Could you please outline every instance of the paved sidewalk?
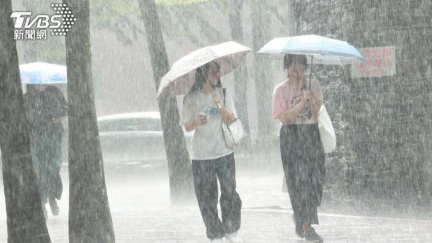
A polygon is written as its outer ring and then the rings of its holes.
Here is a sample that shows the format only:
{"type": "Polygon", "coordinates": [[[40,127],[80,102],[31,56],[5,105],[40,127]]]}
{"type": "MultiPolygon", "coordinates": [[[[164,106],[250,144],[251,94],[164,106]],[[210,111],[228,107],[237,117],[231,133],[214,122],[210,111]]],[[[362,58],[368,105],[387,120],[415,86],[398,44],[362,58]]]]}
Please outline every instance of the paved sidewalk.
{"type": "MultiPolygon", "coordinates": [[[[205,235],[205,228],[199,214],[199,209],[194,207],[184,208],[177,208],[168,207],[164,208],[139,210],[139,212],[117,213],[112,213],[117,243],[171,242],[175,243],[186,242],[209,242],[205,235]]],[[[321,225],[315,227],[318,233],[324,238],[325,242],[338,243],[368,242],[375,243],[404,242],[408,243],[421,242],[432,242],[432,221],[382,218],[326,214],[320,213],[320,219],[321,225]]],[[[243,238],[245,242],[290,242],[295,243],[306,242],[296,236],[294,232],[294,226],[291,220],[292,214],[291,210],[277,209],[263,209],[243,208],[242,213],[242,227],[239,233],[243,238]]],[[[67,228],[67,216],[63,214],[58,217],[48,219],[49,232],[53,242],[68,243],[67,228]]],[[[7,242],[2,229],[1,242],[7,242]]]]}
{"type": "MultiPolygon", "coordinates": [[[[149,172],[137,178],[133,178],[129,175],[115,178],[108,173],[107,178],[108,195],[117,243],[176,242],[209,242],[205,234],[205,228],[200,215],[198,207],[194,205],[182,208],[170,206],[169,193],[168,173],[164,172],[160,174],[149,172]]],[[[244,243],[265,242],[291,242],[295,243],[306,242],[295,236],[288,194],[282,191],[283,174],[278,168],[274,169],[263,168],[259,170],[248,170],[240,166],[237,171],[237,188],[243,202],[242,217],[242,226],[239,233],[244,239],[244,243]]],[[[390,242],[432,242],[432,220],[395,219],[375,217],[366,217],[332,214],[327,214],[319,209],[320,225],[315,227],[318,233],[322,235],[326,243],[338,243],[369,242],[373,243],[390,242]]],[[[64,186],[63,198],[59,203],[61,211],[59,216],[55,217],[50,215],[47,223],[50,235],[53,243],[68,243],[68,187],[67,176],[63,176],[64,186]]],[[[0,242],[7,242],[6,218],[4,203],[4,193],[0,197],[0,242]]]]}
{"type": "MultiPolygon", "coordinates": [[[[205,235],[205,229],[199,214],[198,208],[177,209],[173,208],[167,208],[163,210],[152,210],[141,212],[140,214],[114,215],[114,219],[116,227],[116,242],[209,242],[205,235]]],[[[338,243],[369,242],[378,243],[383,242],[432,242],[432,221],[423,221],[380,218],[347,216],[326,214],[320,214],[321,225],[314,227],[322,236],[326,242],[338,243]]],[[[294,232],[294,226],[291,220],[292,212],[288,210],[272,209],[249,209],[245,208],[242,212],[242,227],[239,233],[243,238],[245,242],[291,242],[295,243],[306,242],[297,237],[294,232]]]]}

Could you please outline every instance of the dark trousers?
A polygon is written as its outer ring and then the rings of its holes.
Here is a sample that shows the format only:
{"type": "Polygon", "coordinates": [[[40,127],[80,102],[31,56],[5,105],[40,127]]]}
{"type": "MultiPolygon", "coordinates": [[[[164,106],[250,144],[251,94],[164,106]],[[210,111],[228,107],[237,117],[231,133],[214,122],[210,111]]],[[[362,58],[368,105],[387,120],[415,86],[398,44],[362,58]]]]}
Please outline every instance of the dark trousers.
{"type": "Polygon", "coordinates": [[[280,131],[280,147],[283,167],[286,179],[287,187],[294,214],[294,219],[296,224],[318,224],[317,208],[321,203],[325,174],[325,159],[317,124],[304,124],[300,125],[283,125],[280,131]]]}
{"type": "Polygon", "coordinates": [[[225,237],[225,233],[232,233],[239,230],[241,222],[241,210],[242,202],[236,190],[235,169],[234,153],[226,156],[210,160],[192,160],[192,166],[194,181],[195,191],[201,213],[206,229],[207,237],[212,239],[225,237]],[[217,206],[218,200],[218,185],[217,180],[219,180],[221,194],[220,199],[220,206],[222,214],[222,220],[219,219],[217,206]]]}
{"type": "Polygon", "coordinates": [[[34,163],[37,175],[42,204],[46,204],[48,200],[46,199],[56,199],[60,200],[62,193],[63,187],[60,175],[60,172],[62,161],[61,145],[62,141],[62,134],[56,133],[45,133],[38,136],[33,136],[31,140],[32,146],[33,163],[34,163]]]}

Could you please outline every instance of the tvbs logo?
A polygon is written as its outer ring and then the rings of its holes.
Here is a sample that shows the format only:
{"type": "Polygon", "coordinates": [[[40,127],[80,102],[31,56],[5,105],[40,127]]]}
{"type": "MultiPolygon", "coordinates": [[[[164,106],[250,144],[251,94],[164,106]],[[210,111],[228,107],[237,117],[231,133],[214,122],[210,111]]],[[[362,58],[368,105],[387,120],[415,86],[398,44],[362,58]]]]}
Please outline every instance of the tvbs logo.
{"type": "Polygon", "coordinates": [[[31,16],[32,12],[13,12],[10,17],[16,19],[15,22],[14,27],[15,29],[19,29],[23,28],[25,29],[33,27],[36,22],[36,28],[39,29],[53,28],[57,28],[61,26],[61,20],[62,16],[60,15],[52,15],[51,17],[48,15],[36,15],[34,19],[32,20],[30,16],[31,16]]]}
{"type": "Polygon", "coordinates": [[[73,25],[76,21],[76,19],[72,12],[67,6],[66,4],[51,4],[56,14],[52,15],[40,14],[32,16],[32,12],[26,11],[22,11],[12,12],[10,17],[14,19],[14,40],[37,40],[46,39],[47,35],[47,30],[52,30],[51,35],[54,36],[65,36],[69,32],[73,25]]]}

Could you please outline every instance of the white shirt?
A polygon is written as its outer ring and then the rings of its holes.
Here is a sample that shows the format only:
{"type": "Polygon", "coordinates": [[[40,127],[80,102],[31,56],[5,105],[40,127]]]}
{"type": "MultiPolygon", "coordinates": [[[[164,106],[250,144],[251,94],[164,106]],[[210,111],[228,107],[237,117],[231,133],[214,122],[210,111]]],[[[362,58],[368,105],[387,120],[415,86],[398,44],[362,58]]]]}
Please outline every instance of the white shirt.
{"type": "MultiPolygon", "coordinates": [[[[207,94],[200,91],[196,91],[187,95],[184,98],[183,110],[180,117],[180,125],[184,126],[187,122],[191,122],[194,118],[200,114],[206,114],[208,123],[204,125],[196,127],[192,141],[192,159],[197,160],[206,160],[219,158],[233,153],[234,151],[226,145],[222,129],[222,118],[217,105],[211,93],[207,94]]],[[[237,117],[233,101],[227,89],[226,90],[225,107],[228,109],[237,117]]],[[[222,88],[217,88],[221,98],[223,98],[222,88]]]]}

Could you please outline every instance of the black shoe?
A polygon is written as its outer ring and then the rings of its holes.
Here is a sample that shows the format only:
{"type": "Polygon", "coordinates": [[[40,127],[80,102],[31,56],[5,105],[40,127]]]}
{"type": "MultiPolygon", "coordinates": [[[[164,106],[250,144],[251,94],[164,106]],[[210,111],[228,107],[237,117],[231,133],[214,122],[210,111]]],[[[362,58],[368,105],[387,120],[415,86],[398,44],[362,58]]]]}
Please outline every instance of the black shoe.
{"type": "Polygon", "coordinates": [[[303,224],[301,223],[296,223],[296,227],[295,231],[298,237],[299,236],[300,238],[304,238],[305,236],[304,230],[303,228],[303,224]]]}
{"type": "Polygon", "coordinates": [[[314,229],[314,228],[311,227],[309,231],[305,233],[305,236],[306,242],[322,243],[324,242],[322,237],[317,234],[314,229]]]}
{"type": "Polygon", "coordinates": [[[49,203],[51,210],[52,214],[55,216],[59,215],[59,209],[56,199],[49,199],[49,203]]]}

